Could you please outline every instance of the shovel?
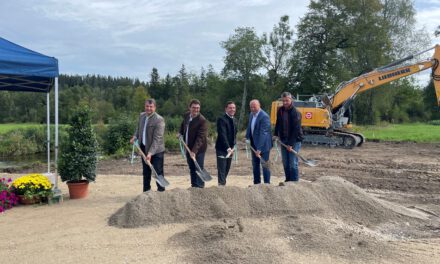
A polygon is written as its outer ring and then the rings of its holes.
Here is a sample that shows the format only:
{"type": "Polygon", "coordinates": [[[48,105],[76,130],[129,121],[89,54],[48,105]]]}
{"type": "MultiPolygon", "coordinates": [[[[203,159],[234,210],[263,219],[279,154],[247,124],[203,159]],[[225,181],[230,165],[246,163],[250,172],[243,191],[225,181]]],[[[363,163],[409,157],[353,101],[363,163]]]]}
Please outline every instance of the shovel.
{"type": "Polygon", "coordinates": [[[231,158],[230,157],[233,153],[233,151],[229,152],[226,156],[220,155],[216,157],[220,158],[225,159],[231,158]]]}
{"type": "MultiPolygon", "coordinates": [[[[261,157],[259,158],[262,166],[267,169],[270,169],[270,161],[266,161],[261,157]]],[[[253,151],[256,156],[257,151],[256,153],[256,150],[249,144],[250,149],[253,151]]]]}
{"type": "MultiPolygon", "coordinates": [[[[313,167],[317,166],[317,161],[315,160],[308,160],[306,159],[293,149],[290,151],[296,156],[300,158],[304,163],[305,164],[311,167],[313,167]]],[[[290,147],[280,141],[279,139],[276,139],[279,143],[281,145],[287,149],[290,147]]]]}
{"type": "MultiPolygon", "coordinates": [[[[212,176],[204,169],[201,168],[195,158],[195,157],[193,158],[190,154],[190,156],[194,163],[196,167],[196,173],[200,179],[204,182],[212,180],[212,176]]],[[[191,152],[189,148],[183,140],[181,136],[180,135],[179,140],[185,148],[189,154],[191,152]]]]}
{"type": "Polygon", "coordinates": [[[141,149],[137,141],[135,141],[134,144],[138,152],[142,157],[145,162],[150,168],[151,169],[153,178],[154,178],[159,185],[165,188],[166,187],[170,185],[168,181],[162,176],[164,175],[158,175],[158,174],[150,162],[146,157],[142,150],[141,149]]]}

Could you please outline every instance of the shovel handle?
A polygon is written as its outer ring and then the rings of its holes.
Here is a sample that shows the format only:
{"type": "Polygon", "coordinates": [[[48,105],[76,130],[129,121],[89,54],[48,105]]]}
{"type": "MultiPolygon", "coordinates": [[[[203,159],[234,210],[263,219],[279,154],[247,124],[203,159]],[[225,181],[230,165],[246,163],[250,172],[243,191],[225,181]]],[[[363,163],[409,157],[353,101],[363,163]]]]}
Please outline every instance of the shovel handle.
{"type": "Polygon", "coordinates": [[[249,144],[250,149],[255,153],[253,154],[257,154],[257,151],[249,144]]]}
{"type": "MultiPolygon", "coordinates": [[[[185,142],[183,140],[181,135],[179,138],[179,139],[183,145],[185,149],[186,149],[189,154],[191,153],[191,151],[185,142]]],[[[195,161],[195,157],[191,157],[193,156],[191,155],[190,154],[191,159],[195,161]]]]}
{"type": "Polygon", "coordinates": [[[143,151],[141,149],[138,143],[136,142],[135,141],[134,145],[136,148],[138,152],[141,156],[147,165],[151,167],[152,166],[150,162],[147,158],[143,151]]]}
{"type": "MultiPolygon", "coordinates": [[[[316,162],[311,160],[308,160],[302,156],[296,151],[292,148],[291,152],[298,157],[305,163],[310,166],[316,166],[316,162]]],[[[278,139],[275,140],[278,141],[279,144],[286,148],[290,147],[283,143],[278,139]]]]}

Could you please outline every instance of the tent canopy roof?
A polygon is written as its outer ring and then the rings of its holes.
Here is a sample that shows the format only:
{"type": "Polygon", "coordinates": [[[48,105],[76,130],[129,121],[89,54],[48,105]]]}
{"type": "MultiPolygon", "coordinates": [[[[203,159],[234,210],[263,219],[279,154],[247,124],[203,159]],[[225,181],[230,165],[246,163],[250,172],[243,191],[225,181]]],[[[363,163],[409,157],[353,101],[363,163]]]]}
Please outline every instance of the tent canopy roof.
{"type": "Polygon", "coordinates": [[[49,92],[52,86],[54,78],[59,76],[58,65],[58,61],[56,58],[50,57],[28,49],[8,41],[0,37],[0,90],[18,91],[49,92]]]}

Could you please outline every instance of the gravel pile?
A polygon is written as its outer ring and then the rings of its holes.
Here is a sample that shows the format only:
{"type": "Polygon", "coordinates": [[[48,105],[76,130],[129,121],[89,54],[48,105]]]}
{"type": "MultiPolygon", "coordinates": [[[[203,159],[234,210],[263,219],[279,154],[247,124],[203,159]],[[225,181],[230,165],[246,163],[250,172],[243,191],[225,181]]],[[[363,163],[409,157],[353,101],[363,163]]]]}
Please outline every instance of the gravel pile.
{"type": "Polygon", "coordinates": [[[232,186],[222,187],[212,187],[204,189],[193,188],[189,189],[175,189],[164,192],[150,192],[141,194],[121,208],[109,218],[109,224],[118,227],[131,228],[172,223],[194,223],[206,220],[211,220],[245,218],[262,218],[270,216],[286,216],[291,215],[316,216],[341,220],[348,224],[355,223],[370,227],[393,221],[402,221],[402,217],[410,219],[426,219],[426,214],[410,210],[401,206],[384,202],[370,195],[360,188],[349,182],[337,177],[323,177],[312,183],[304,182],[284,186],[258,185],[247,188],[241,188],[232,186]]]}

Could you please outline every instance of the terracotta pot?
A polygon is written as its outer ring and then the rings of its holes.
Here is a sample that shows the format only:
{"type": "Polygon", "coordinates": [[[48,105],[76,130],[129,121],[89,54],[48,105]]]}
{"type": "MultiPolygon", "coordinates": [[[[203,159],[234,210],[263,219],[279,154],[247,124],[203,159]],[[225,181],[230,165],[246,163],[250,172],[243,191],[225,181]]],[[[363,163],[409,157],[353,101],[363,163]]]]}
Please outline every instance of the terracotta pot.
{"type": "Polygon", "coordinates": [[[67,183],[69,189],[70,199],[79,199],[87,197],[88,193],[88,188],[89,182],[86,180],[80,180],[82,181],[68,182],[67,183]]]}
{"type": "Polygon", "coordinates": [[[24,195],[17,195],[18,197],[19,203],[24,205],[28,205],[35,204],[40,202],[40,197],[38,196],[34,196],[31,198],[29,198],[24,195]]]}

